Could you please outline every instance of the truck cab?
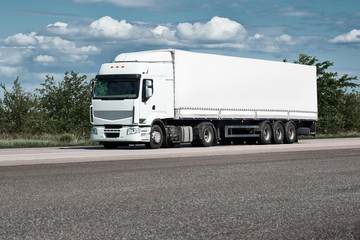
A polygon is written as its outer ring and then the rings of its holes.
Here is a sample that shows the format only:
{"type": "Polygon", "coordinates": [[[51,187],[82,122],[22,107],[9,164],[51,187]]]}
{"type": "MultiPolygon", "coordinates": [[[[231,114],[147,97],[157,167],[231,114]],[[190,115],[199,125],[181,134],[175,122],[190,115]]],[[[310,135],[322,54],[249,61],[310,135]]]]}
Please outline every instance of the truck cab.
{"type": "Polygon", "coordinates": [[[172,57],[170,52],[150,52],[141,55],[134,53],[122,54],[118,55],[113,63],[106,63],[101,66],[99,73],[92,84],[90,114],[91,112],[91,121],[94,126],[91,131],[91,139],[102,144],[107,148],[114,148],[121,144],[136,143],[148,143],[150,139],[151,127],[155,121],[165,118],[172,118],[174,115],[174,105],[173,87],[174,81],[173,72],[172,57]]]}

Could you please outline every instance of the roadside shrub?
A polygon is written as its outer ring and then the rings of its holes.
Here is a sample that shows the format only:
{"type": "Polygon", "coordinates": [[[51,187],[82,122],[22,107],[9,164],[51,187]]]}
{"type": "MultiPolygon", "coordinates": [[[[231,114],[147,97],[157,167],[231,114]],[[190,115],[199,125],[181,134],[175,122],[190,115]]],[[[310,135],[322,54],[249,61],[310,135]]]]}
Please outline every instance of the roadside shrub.
{"type": "Polygon", "coordinates": [[[67,143],[74,142],[76,138],[75,137],[73,134],[67,133],[63,133],[65,134],[61,134],[59,137],[59,141],[63,143],[67,143]]]}

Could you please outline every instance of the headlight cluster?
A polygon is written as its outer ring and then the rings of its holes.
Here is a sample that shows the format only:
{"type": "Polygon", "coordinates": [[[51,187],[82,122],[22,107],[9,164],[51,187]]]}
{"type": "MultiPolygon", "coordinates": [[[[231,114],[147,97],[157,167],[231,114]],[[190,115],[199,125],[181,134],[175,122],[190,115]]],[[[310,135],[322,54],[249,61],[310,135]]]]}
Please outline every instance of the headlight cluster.
{"type": "Polygon", "coordinates": [[[129,128],[127,131],[127,135],[130,135],[140,133],[140,128],[129,128]]]}
{"type": "Polygon", "coordinates": [[[97,135],[97,128],[93,128],[92,127],[91,132],[93,135],[97,135]]]}

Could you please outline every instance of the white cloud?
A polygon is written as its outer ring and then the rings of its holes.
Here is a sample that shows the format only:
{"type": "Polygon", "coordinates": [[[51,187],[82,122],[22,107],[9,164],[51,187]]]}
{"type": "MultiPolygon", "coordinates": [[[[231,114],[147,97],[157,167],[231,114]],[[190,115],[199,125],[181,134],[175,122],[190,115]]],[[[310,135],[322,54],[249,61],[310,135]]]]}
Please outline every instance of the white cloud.
{"type": "Polygon", "coordinates": [[[29,34],[25,34],[19,33],[15,35],[7,37],[5,40],[5,42],[6,44],[14,46],[14,45],[18,46],[22,46],[35,45],[38,43],[35,35],[37,34],[33,32],[29,34]]]}
{"type": "Polygon", "coordinates": [[[16,76],[20,70],[19,67],[15,67],[9,66],[0,65],[0,75],[3,75],[7,77],[16,77],[16,76]]]}
{"type": "Polygon", "coordinates": [[[141,23],[129,23],[125,20],[118,20],[108,16],[105,16],[87,24],[67,24],[61,23],[49,24],[44,31],[48,35],[55,37],[61,37],[63,40],[84,41],[95,43],[101,46],[108,47],[113,44],[119,44],[121,40],[121,45],[151,45],[162,45],[174,47],[188,46],[190,44],[193,46],[201,46],[214,48],[218,44],[222,46],[233,46],[230,48],[245,48],[247,39],[247,33],[244,27],[239,23],[231,20],[227,18],[223,18],[215,16],[209,21],[204,23],[198,22],[194,23],[164,24],[155,26],[152,24],[140,22],[141,23]]]}
{"type": "Polygon", "coordinates": [[[23,34],[20,33],[9,37],[3,41],[4,46],[13,47],[12,53],[7,55],[12,57],[12,59],[0,55],[0,63],[8,61],[14,64],[24,60],[25,57],[30,61],[44,64],[48,64],[55,60],[60,63],[76,62],[81,61],[89,61],[90,57],[100,53],[101,51],[110,52],[114,47],[127,50],[131,47],[153,48],[158,45],[161,48],[171,47],[174,48],[180,48],[243,49],[248,49],[263,52],[279,52],[287,49],[290,45],[301,44],[310,41],[300,37],[295,38],[292,36],[284,33],[284,29],[279,29],[275,32],[260,29],[256,29],[255,33],[249,36],[246,29],[240,23],[230,19],[216,16],[205,22],[197,22],[193,23],[185,22],[174,24],[168,23],[157,25],[149,23],[139,22],[130,23],[125,20],[118,20],[109,16],[105,16],[93,21],[74,22],[72,23],[56,22],[48,25],[37,33],[23,34]],[[29,50],[26,55],[22,54],[23,49],[15,49],[14,47],[23,47],[29,50]]]}
{"type": "Polygon", "coordinates": [[[47,25],[47,27],[56,27],[61,28],[65,28],[69,25],[67,23],[59,22],[55,22],[57,23],[47,25]]]}
{"type": "Polygon", "coordinates": [[[70,24],[59,22],[54,24],[50,24],[41,32],[45,35],[52,36],[58,36],[70,40],[83,40],[92,41],[101,39],[103,41],[112,41],[119,38],[124,39],[128,38],[134,35],[136,32],[131,24],[126,22],[126,20],[119,21],[108,16],[105,16],[91,22],[79,22],[70,24]]]}
{"type": "Polygon", "coordinates": [[[124,20],[119,21],[108,16],[105,16],[95,21],[90,24],[91,34],[92,34],[97,37],[118,38],[126,38],[130,37],[131,31],[133,28],[133,26],[124,20]]]}
{"type": "MultiPolygon", "coordinates": [[[[9,75],[16,74],[17,66],[21,64],[22,72],[46,72],[46,69],[61,69],[61,72],[73,68],[81,71],[82,67],[87,69],[96,68],[104,61],[110,61],[109,57],[115,56],[119,51],[130,51],[139,49],[172,48],[190,49],[247,50],[265,53],[280,53],[288,51],[295,46],[302,46],[312,41],[312,37],[293,36],[285,34],[286,28],[281,27],[261,28],[250,29],[250,35],[242,24],[233,20],[216,16],[205,22],[188,22],[155,24],[140,22],[128,22],[124,20],[118,20],[108,16],[105,16],[92,21],[88,20],[67,23],[57,22],[44,26],[44,28],[35,33],[21,33],[10,36],[0,41],[0,64],[1,68],[0,75],[9,75]]],[[[332,41],[337,42],[342,39],[359,39],[358,35],[352,33],[341,35],[332,41]]]]}
{"type": "Polygon", "coordinates": [[[80,66],[89,65],[93,65],[92,61],[88,60],[89,56],[100,53],[100,48],[90,44],[85,44],[78,41],[69,41],[56,36],[44,36],[37,33],[23,34],[19,33],[8,37],[4,40],[0,41],[0,77],[2,76],[4,83],[12,81],[17,76],[28,76],[37,71],[46,71],[46,67],[50,66],[54,68],[62,69],[61,72],[72,69],[77,70],[80,66]]]}
{"type": "Polygon", "coordinates": [[[250,39],[254,39],[258,40],[259,39],[263,39],[264,37],[264,35],[260,34],[256,33],[258,34],[256,34],[252,37],[250,37],[250,39]]]}
{"type": "Polygon", "coordinates": [[[176,30],[176,35],[181,39],[194,41],[207,42],[240,42],[245,40],[247,36],[247,33],[245,29],[241,24],[231,20],[227,18],[223,18],[215,16],[208,22],[204,24],[199,22],[193,24],[189,23],[179,23],[176,30]]]}
{"type": "Polygon", "coordinates": [[[172,46],[180,45],[179,41],[178,40],[175,35],[176,31],[177,30],[170,29],[169,27],[161,25],[160,25],[155,28],[151,30],[155,38],[154,42],[156,42],[159,44],[167,45],[172,46]]]}
{"type": "Polygon", "coordinates": [[[338,36],[330,40],[329,41],[329,42],[334,43],[360,43],[360,30],[356,29],[354,29],[348,33],[338,36]]]}
{"type": "Polygon", "coordinates": [[[55,58],[53,56],[45,55],[39,55],[33,58],[34,61],[39,63],[46,64],[50,63],[55,62],[55,58]]]}
{"type": "Polygon", "coordinates": [[[52,32],[58,34],[68,34],[69,32],[68,25],[67,23],[59,22],[55,22],[57,23],[47,25],[46,28],[47,31],[52,32]]]}
{"type": "Polygon", "coordinates": [[[172,37],[174,32],[175,34],[175,31],[171,31],[168,27],[160,25],[158,26],[151,31],[156,35],[160,36],[164,36],[170,33],[172,37]]]}
{"type": "Polygon", "coordinates": [[[29,49],[25,47],[2,47],[4,48],[0,48],[0,63],[2,63],[8,65],[17,65],[22,64],[30,55],[31,57],[34,52],[34,50],[33,49],[29,49]]]}
{"type": "Polygon", "coordinates": [[[277,41],[284,43],[289,44],[293,43],[293,40],[291,36],[287,34],[283,34],[275,38],[277,41]]]}
{"type": "Polygon", "coordinates": [[[71,41],[65,40],[59,37],[37,36],[37,38],[39,42],[39,49],[59,54],[96,54],[100,52],[100,51],[101,50],[96,47],[91,45],[82,47],[77,47],[75,43],[71,41]]]}

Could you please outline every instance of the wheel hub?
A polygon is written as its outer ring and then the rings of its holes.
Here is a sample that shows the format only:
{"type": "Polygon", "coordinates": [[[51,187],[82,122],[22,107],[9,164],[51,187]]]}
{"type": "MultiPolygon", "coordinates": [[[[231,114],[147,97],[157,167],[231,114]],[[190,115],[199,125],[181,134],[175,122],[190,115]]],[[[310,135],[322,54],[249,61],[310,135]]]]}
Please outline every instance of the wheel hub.
{"type": "Polygon", "coordinates": [[[158,144],[159,142],[160,144],[161,138],[161,134],[159,132],[155,131],[154,131],[152,135],[152,138],[154,142],[158,144]]]}

